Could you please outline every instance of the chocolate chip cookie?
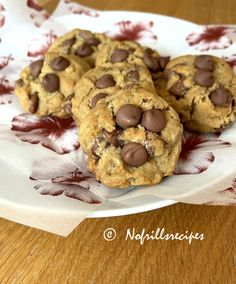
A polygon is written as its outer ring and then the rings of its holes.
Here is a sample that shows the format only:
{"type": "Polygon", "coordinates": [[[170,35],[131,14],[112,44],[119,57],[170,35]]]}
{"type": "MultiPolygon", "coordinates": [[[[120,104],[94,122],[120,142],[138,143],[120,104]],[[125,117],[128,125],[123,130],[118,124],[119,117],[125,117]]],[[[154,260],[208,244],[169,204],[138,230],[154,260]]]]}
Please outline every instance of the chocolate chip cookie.
{"type": "Polygon", "coordinates": [[[172,175],[180,153],[182,136],[182,127],[177,114],[163,99],[152,92],[142,89],[130,89],[128,90],[121,90],[110,96],[104,99],[91,110],[80,124],[79,133],[79,140],[83,149],[88,154],[88,166],[91,171],[95,173],[97,179],[108,186],[122,188],[130,186],[145,185],[149,185],[158,183],[166,176],[172,175]]]}
{"type": "Polygon", "coordinates": [[[44,116],[48,115],[60,117],[62,118],[71,116],[71,99],[74,93],[74,85],[79,80],[83,73],[90,68],[84,60],[72,55],[61,55],[57,53],[47,53],[44,58],[36,61],[32,63],[21,72],[20,79],[16,81],[15,89],[15,93],[19,98],[24,110],[25,111],[40,116],[44,116]]]}
{"type": "Polygon", "coordinates": [[[164,74],[166,84],[161,77],[155,82],[156,90],[178,113],[182,122],[187,129],[202,133],[219,131],[229,126],[236,119],[236,108],[235,104],[236,98],[236,77],[228,64],[220,58],[214,56],[206,55],[192,56],[194,55],[186,55],[171,60],[167,65],[164,74]]]}
{"type": "Polygon", "coordinates": [[[72,101],[72,111],[75,119],[78,124],[84,119],[85,119],[88,112],[95,107],[98,102],[99,101],[104,98],[115,93],[120,89],[143,88],[155,92],[155,88],[150,74],[145,67],[132,65],[127,63],[123,63],[119,66],[107,67],[99,67],[92,69],[85,73],[75,86],[74,91],[75,95],[72,101]]]}
{"type": "Polygon", "coordinates": [[[90,31],[78,29],[75,29],[56,39],[49,49],[49,52],[56,52],[64,54],[72,54],[84,59],[91,67],[95,67],[95,62],[97,55],[97,53],[102,46],[107,43],[111,42],[111,39],[104,34],[98,33],[93,33],[90,31]]]}
{"type": "Polygon", "coordinates": [[[104,45],[98,53],[96,64],[98,66],[103,66],[107,67],[118,66],[123,63],[127,63],[135,65],[140,65],[145,67],[149,70],[152,75],[154,79],[156,78],[158,73],[164,70],[165,67],[169,60],[169,57],[164,57],[160,56],[158,52],[148,47],[144,47],[136,42],[132,41],[112,41],[111,43],[104,45]]]}

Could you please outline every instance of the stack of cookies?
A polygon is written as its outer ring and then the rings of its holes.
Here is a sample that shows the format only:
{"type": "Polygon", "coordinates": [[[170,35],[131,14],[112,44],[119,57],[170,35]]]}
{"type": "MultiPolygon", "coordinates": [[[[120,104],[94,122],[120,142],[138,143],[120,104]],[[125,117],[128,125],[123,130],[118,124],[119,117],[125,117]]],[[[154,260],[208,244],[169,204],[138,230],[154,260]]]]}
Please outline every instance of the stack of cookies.
{"type": "Polygon", "coordinates": [[[228,127],[236,118],[236,79],[230,67],[221,58],[205,55],[196,56],[186,55],[169,61],[169,57],[162,57],[156,51],[132,41],[116,41],[104,35],[83,30],[76,29],[55,40],[43,59],[32,63],[20,73],[20,79],[16,81],[15,93],[19,98],[25,111],[41,116],[49,115],[64,118],[73,116],[79,130],[79,141],[84,151],[88,157],[87,161],[89,170],[94,173],[97,179],[108,186],[121,188],[140,185],[149,185],[159,183],[163,177],[172,175],[180,155],[183,128],[182,124],[189,130],[204,132],[218,131],[228,127]]]}

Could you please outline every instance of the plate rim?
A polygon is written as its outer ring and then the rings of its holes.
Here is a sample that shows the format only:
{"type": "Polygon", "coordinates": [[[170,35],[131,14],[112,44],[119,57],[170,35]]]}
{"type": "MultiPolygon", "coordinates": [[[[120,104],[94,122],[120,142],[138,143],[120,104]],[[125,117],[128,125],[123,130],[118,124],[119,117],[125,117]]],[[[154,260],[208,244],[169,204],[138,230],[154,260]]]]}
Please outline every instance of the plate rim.
{"type": "Polygon", "coordinates": [[[134,207],[130,207],[115,209],[111,209],[99,210],[99,209],[91,213],[86,217],[88,218],[96,218],[115,217],[124,216],[129,215],[147,212],[163,208],[169,206],[179,203],[179,202],[172,200],[162,199],[164,200],[159,200],[150,204],[139,205],[134,207]]]}
{"type": "MultiPolygon", "coordinates": [[[[160,197],[160,200],[145,204],[134,206],[125,207],[112,209],[96,210],[88,215],[87,218],[99,218],[110,217],[123,216],[145,212],[146,212],[158,209],[176,204],[179,201],[176,201],[168,199],[161,199],[160,197]]],[[[91,10],[97,11],[101,14],[104,15],[113,14],[120,15],[129,14],[134,16],[135,15],[148,15],[154,18],[159,17],[160,19],[160,17],[169,21],[176,21],[188,24],[193,25],[196,27],[200,27],[202,26],[193,22],[171,16],[148,12],[136,11],[121,10],[117,11],[113,10],[105,10],[105,11],[93,9],[91,10]]],[[[61,19],[61,18],[70,16],[72,15],[66,14],[54,17],[53,20],[61,19]]],[[[53,18],[53,13],[52,16],[53,18]]]]}

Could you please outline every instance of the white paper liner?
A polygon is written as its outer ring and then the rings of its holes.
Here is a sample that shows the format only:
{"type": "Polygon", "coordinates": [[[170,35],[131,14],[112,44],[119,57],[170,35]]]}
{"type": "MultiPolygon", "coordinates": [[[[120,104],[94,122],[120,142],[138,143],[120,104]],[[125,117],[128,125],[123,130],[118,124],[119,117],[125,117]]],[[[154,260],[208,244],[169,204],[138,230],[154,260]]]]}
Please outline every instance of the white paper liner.
{"type": "Polygon", "coordinates": [[[181,157],[174,176],[165,179],[160,185],[125,190],[109,189],[97,182],[87,170],[84,155],[78,143],[76,126],[71,119],[61,120],[48,118],[40,119],[23,113],[17,99],[13,94],[13,85],[21,69],[32,61],[42,56],[54,39],[58,36],[76,27],[105,33],[117,39],[132,39],[156,49],[163,55],[175,56],[190,53],[194,54],[207,53],[223,57],[231,64],[232,68],[236,68],[236,26],[201,26],[171,18],[152,14],[125,12],[107,12],[97,11],[66,0],[61,1],[51,16],[34,1],[0,0],[0,166],[0,216],[13,221],[61,235],[66,236],[87,216],[111,216],[127,214],[159,208],[175,203],[171,200],[195,204],[236,205],[236,135],[235,125],[221,134],[198,135],[186,132],[183,143],[184,153],[181,157]],[[190,141],[194,142],[192,148],[187,147],[190,141]]]}

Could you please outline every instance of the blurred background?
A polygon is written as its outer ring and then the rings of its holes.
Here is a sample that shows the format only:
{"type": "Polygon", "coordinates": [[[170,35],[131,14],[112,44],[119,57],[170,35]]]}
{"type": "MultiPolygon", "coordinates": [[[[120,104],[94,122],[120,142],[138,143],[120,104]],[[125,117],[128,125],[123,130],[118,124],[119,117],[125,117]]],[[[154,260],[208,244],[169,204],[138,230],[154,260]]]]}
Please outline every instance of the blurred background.
{"type": "MultiPolygon", "coordinates": [[[[105,0],[75,0],[71,2],[77,2],[83,5],[93,8],[103,10],[124,10],[139,11],[155,13],[177,17],[197,23],[202,24],[236,24],[236,1],[234,0],[164,0],[113,0],[109,1],[105,0]],[[222,8],[224,11],[222,14],[222,8]]],[[[49,12],[53,11],[59,1],[60,0],[38,0],[39,3],[44,5],[49,12]]]]}

